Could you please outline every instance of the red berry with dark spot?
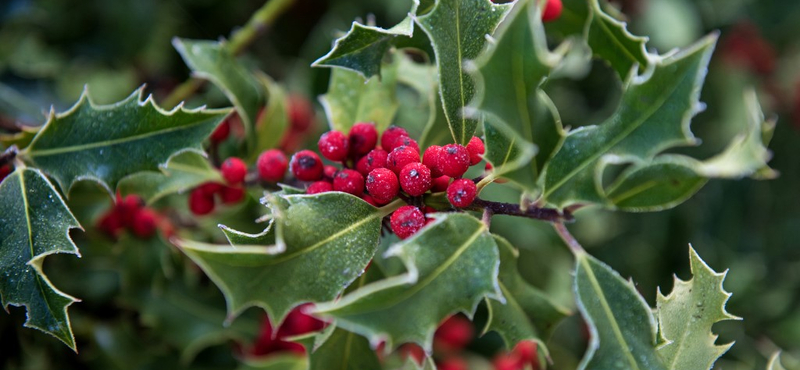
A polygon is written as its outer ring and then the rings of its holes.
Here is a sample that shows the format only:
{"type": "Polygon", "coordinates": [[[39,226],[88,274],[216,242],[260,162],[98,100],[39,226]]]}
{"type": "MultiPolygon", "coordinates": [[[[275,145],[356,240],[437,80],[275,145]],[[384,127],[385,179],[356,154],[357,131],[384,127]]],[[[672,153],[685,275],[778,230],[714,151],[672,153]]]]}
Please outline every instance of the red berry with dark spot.
{"type": "Polygon", "coordinates": [[[324,181],[317,181],[308,186],[307,194],[315,194],[333,191],[333,186],[330,182],[324,181]]]}
{"type": "Polygon", "coordinates": [[[400,208],[393,213],[390,219],[391,227],[393,231],[401,240],[409,237],[424,227],[426,222],[425,217],[421,210],[415,206],[407,205],[400,208]]]}
{"type": "Polygon", "coordinates": [[[335,162],[340,162],[346,159],[349,151],[349,145],[348,138],[342,133],[338,131],[330,131],[323,134],[318,141],[318,145],[321,155],[328,159],[335,162]]]}
{"type": "Polygon", "coordinates": [[[234,157],[230,157],[224,161],[221,167],[222,176],[228,184],[232,185],[236,185],[241,184],[244,180],[247,173],[247,165],[241,159],[234,157]]]}
{"type": "Polygon", "coordinates": [[[364,177],[357,171],[349,169],[344,169],[336,173],[333,182],[333,190],[344,192],[357,196],[362,196],[364,189],[364,177]]]}
{"type": "Polygon", "coordinates": [[[375,201],[379,204],[384,204],[388,203],[396,197],[399,191],[399,184],[398,179],[394,172],[385,168],[377,168],[370,172],[365,182],[366,188],[375,201]]]}
{"type": "Polygon", "coordinates": [[[438,164],[439,169],[443,174],[453,178],[459,178],[468,170],[470,163],[469,153],[464,146],[457,144],[448,144],[443,147],[440,153],[438,164]]]}
{"type": "Polygon", "coordinates": [[[401,136],[396,138],[394,142],[391,144],[390,148],[385,148],[388,152],[396,148],[402,146],[406,146],[414,148],[418,152],[420,152],[420,147],[416,141],[407,136],[401,136]]]}
{"type": "Polygon", "coordinates": [[[323,165],[321,160],[317,154],[309,150],[301,150],[292,157],[290,164],[290,170],[297,179],[303,181],[315,181],[321,179],[323,172],[323,165]]]}
{"type": "Polygon", "coordinates": [[[140,238],[145,239],[152,237],[155,233],[157,228],[157,215],[153,210],[146,208],[142,208],[135,213],[131,227],[133,234],[140,238]]]}
{"type": "Polygon", "coordinates": [[[227,139],[230,133],[230,121],[226,120],[220,124],[212,133],[209,138],[212,143],[219,143],[227,139]]]}
{"type": "Polygon", "coordinates": [[[349,140],[350,154],[357,157],[365,155],[376,147],[378,139],[378,133],[373,123],[365,123],[357,123],[350,129],[349,136],[349,140]]]}
{"type": "Polygon", "coordinates": [[[437,370],[469,370],[468,363],[464,360],[460,358],[456,357],[450,357],[436,365],[437,370]]]}
{"type": "Polygon", "coordinates": [[[412,196],[418,196],[423,194],[431,188],[432,184],[431,173],[428,167],[418,162],[414,163],[410,163],[403,168],[400,173],[399,180],[402,189],[408,194],[412,196]]]}
{"type": "Polygon", "coordinates": [[[435,332],[434,341],[436,346],[446,350],[453,351],[462,349],[471,342],[475,335],[472,323],[465,317],[461,315],[453,315],[442,323],[435,332]]]}
{"type": "Polygon", "coordinates": [[[485,147],[483,142],[480,138],[473,136],[466,147],[469,155],[470,161],[470,165],[475,165],[479,163],[482,159],[483,155],[485,152],[485,147]]]}
{"type": "Polygon", "coordinates": [[[542,18],[543,22],[550,22],[555,20],[559,18],[562,12],[563,5],[561,0],[547,0],[544,10],[542,14],[542,18]]]}
{"type": "Polygon", "coordinates": [[[404,129],[400,127],[396,126],[391,126],[386,129],[383,133],[381,137],[381,145],[384,150],[391,151],[391,149],[389,149],[397,138],[403,136],[407,137],[409,136],[408,132],[404,129]]]}
{"type": "Polygon", "coordinates": [[[244,199],[245,193],[245,189],[241,187],[234,187],[224,186],[219,193],[222,203],[230,205],[231,204],[235,204],[239,202],[244,199]]]}
{"type": "Polygon", "coordinates": [[[447,176],[441,176],[434,179],[433,180],[432,188],[432,192],[442,192],[446,191],[450,183],[451,178],[447,176]]]}
{"type": "Polygon", "coordinates": [[[214,201],[213,194],[208,194],[200,188],[197,188],[192,191],[189,196],[189,208],[192,213],[199,216],[206,215],[210,213],[214,210],[215,205],[214,201]]]}
{"type": "Polygon", "coordinates": [[[439,168],[439,160],[441,153],[442,147],[437,145],[432,145],[426,149],[423,155],[422,159],[422,163],[428,167],[431,171],[432,178],[436,178],[442,176],[442,173],[439,168]]]}
{"type": "Polygon", "coordinates": [[[387,167],[396,174],[399,174],[402,169],[408,164],[411,163],[420,162],[420,157],[419,152],[410,147],[403,146],[396,148],[390,152],[387,158],[387,167]]]}
{"type": "Polygon", "coordinates": [[[447,196],[449,201],[454,207],[461,208],[469,206],[474,200],[477,194],[477,188],[474,182],[468,179],[457,179],[447,187],[447,196]]]}
{"type": "Polygon", "coordinates": [[[386,167],[388,158],[388,152],[382,149],[373,149],[365,156],[358,160],[356,164],[356,169],[365,176],[369,174],[373,169],[386,167]]]}
{"type": "Polygon", "coordinates": [[[287,158],[283,152],[277,149],[271,149],[263,152],[258,158],[256,164],[257,170],[261,179],[268,182],[278,182],[283,180],[285,173],[288,168],[288,162],[287,158]]]}
{"type": "Polygon", "coordinates": [[[330,165],[325,165],[323,170],[323,174],[325,178],[331,181],[333,180],[336,174],[339,170],[337,167],[330,165]]]}

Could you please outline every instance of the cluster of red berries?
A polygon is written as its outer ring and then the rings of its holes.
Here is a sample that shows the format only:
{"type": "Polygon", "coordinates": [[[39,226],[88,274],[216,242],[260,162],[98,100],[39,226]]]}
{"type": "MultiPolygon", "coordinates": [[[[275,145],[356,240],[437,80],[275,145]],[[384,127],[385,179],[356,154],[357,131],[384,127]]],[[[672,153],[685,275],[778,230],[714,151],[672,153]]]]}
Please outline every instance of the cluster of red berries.
{"type": "Polygon", "coordinates": [[[298,307],[291,311],[278,329],[274,334],[274,327],[266,316],[262,322],[259,335],[256,339],[251,348],[246,351],[249,356],[260,357],[272,354],[277,354],[289,352],[300,354],[305,354],[305,350],[304,346],[298,343],[285,340],[284,338],[321,330],[324,328],[324,323],[310,315],[305,314],[303,311],[309,304],[298,307]]]}
{"type": "Polygon", "coordinates": [[[204,183],[191,191],[189,198],[189,207],[191,212],[196,215],[205,215],[210,213],[214,210],[216,203],[215,198],[219,198],[222,203],[228,205],[237,203],[244,199],[245,193],[243,186],[244,181],[247,174],[247,166],[242,159],[231,157],[224,161],[220,168],[222,176],[226,184],[211,182],[204,183]]]}
{"type": "Polygon", "coordinates": [[[105,233],[113,238],[117,238],[124,229],[128,229],[132,234],[139,238],[146,239],[152,237],[155,233],[160,224],[166,227],[167,222],[162,222],[160,215],[152,209],[145,207],[145,203],[139,196],[133,195],[128,195],[123,198],[118,194],[116,198],[116,204],[106,213],[101,216],[98,222],[98,228],[105,233]]]}

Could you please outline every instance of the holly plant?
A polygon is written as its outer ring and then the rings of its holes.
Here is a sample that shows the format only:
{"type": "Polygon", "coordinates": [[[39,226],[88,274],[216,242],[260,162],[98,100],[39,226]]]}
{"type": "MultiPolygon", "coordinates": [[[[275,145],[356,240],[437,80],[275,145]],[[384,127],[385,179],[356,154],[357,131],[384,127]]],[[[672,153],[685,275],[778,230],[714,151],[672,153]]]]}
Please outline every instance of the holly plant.
{"type": "MultiPolygon", "coordinates": [[[[49,334],[104,368],[377,369],[656,369],[707,370],[734,344],[719,339],[712,328],[717,322],[742,319],[725,309],[731,293],[723,287],[727,269],[709,266],[690,245],[686,255],[692,275],[658,291],[655,302],[647,302],[635,283],[592,255],[570,231],[584,211],[659,212],[681,205],[712,180],[771,180],[778,175],[768,165],[774,120],[764,118],[755,89],[738,90],[743,123],[727,146],[716,155],[702,157],[687,149],[701,144],[692,131],[692,119],[707,108],[699,99],[720,33],[713,32],[680,49],[658,53],[646,37],[634,35],[605,0],[519,0],[502,4],[483,0],[413,0],[400,23],[379,27],[373,18],[357,21],[333,40],[331,50],[303,69],[331,72],[327,92],[318,97],[328,128],[320,132],[313,102],[280,79],[260,71],[245,50],[292,2],[288,0],[270,0],[227,40],[172,39],[173,44],[192,76],[165,98],[155,98],[143,85],[117,104],[99,105],[88,87],[69,110],[51,109],[42,124],[2,136],[0,203],[0,290],[3,307],[22,306],[27,314],[24,326],[49,334]],[[523,228],[546,225],[572,257],[571,266],[559,272],[573,282],[565,295],[528,282],[532,267],[518,257],[523,246],[493,226],[493,219],[518,217],[523,228]],[[551,86],[578,78],[582,67],[606,68],[619,89],[616,105],[595,123],[561,121],[570,106],[556,103],[551,86]],[[550,339],[556,330],[569,330],[578,343],[573,365],[559,363],[565,347],[551,348],[550,339]],[[104,309],[104,317],[89,315],[81,306],[104,309]],[[58,257],[58,268],[44,268],[59,253],[83,259],[58,257]],[[102,278],[88,279],[90,272],[104,271],[102,278]],[[221,352],[233,361],[216,362],[221,352]]],[[[544,236],[530,245],[555,242],[544,236]]],[[[776,354],[769,368],[782,368],[776,354]]],[[[551,255],[535,255],[546,264],[551,255]]]]}

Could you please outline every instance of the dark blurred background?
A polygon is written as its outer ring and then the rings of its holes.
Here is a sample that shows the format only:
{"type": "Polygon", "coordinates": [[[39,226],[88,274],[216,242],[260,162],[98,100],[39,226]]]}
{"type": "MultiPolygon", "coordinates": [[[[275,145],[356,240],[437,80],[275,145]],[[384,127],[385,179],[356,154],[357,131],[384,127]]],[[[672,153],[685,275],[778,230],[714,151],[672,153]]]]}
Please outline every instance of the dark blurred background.
{"type": "MultiPolygon", "coordinates": [[[[715,367],[721,369],[762,369],[772,351],[783,348],[786,367],[800,366],[800,128],[800,2],[795,0],[627,0],[614,2],[634,34],[651,36],[648,46],[659,53],[687,45],[714,29],[722,32],[701,98],[709,108],[694,119],[692,129],[705,143],[690,152],[703,159],[721,151],[743,122],[742,93],[751,86],[757,91],[766,115],[778,117],[771,166],[782,174],[774,181],[713,181],[687,202],[669,211],[641,214],[625,214],[595,209],[582,210],[571,229],[589,252],[635,282],[650,304],[654,305],[657,286],[666,294],[671,290],[673,274],[688,279],[688,243],[692,244],[709,265],[717,271],[730,270],[724,287],[733,293],[727,310],[745,320],[716,324],[720,344],[736,340],[736,345],[715,367]]],[[[42,125],[43,111],[53,105],[60,111],[71,106],[87,83],[97,103],[110,103],[122,99],[143,83],[149,92],[162,99],[190,74],[170,42],[173,36],[201,39],[227,37],[264,3],[257,0],[1,0],[0,5],[0,130],[13,131],[16,124],[42,125]]],[[[290,91],[314,99],[326,90],[329,70],[309,68],[311,62],[328,51],[332,41],[356,19],[373,15],[377,26],[391,26],[404,17],[409,5],[403,1],[346,0],[297,0],[290,10],[252,44],[244,58],[287,86],[290,91]]],[[[492,227],[521,249],[520,270],[534,284],[547,290],[570,306],[571,257],[547,226],[531,221],[497,217],[492,227]]],[[[598,123],[612,112],[619,97],[621,83],[610,68],[596,61],[591,67],[548,85],[548,91],[559,108],[565,125],[576,126],[598,123]]],[[[13,307],[10,315],[0,314],[0,367],[26,369],[62,368],[68,363],[79,369],[87,364],[54,340],[20,327],[25,311],[13,307]]],[[[578,319],[569,319],[556,331],[551,349],[559,369],[575,368],[582,345],[578,319]]],[[[194,104],[230,105],[219,92],[209,86],[194,97],[194,104]]],[[[71,308],[79,317],[82,304],[94,315],[108,307],[92,306],[91,298],[65,288],[66,292],[85,299],[71,308]]],[[[515,201],[519,194],[493,187],[492,196],[515,201]]],[[[319,129],[325,124],[321,108],[317,103],[319,129]]]]}

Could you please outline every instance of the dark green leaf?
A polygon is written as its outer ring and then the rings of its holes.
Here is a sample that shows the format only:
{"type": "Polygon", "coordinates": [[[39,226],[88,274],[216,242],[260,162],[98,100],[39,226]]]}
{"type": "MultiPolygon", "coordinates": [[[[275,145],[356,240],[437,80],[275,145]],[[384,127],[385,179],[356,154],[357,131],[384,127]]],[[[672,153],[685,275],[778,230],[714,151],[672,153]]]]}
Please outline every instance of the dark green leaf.
{"type": "Polygon", "coordinates": [[[8,305],[27,307],[27,319],[25,326],[41,330],[58,338],[71,348],[76,349],[67,311],[67,307],[77,300],[55,288],[44,274],[42,268],[43,261],[48,255],[60,253],[74,254],[80,256],[79,251],[68,235],[70,229],[81,227],[74,217],[55,188],[39,170],[27,168],[19,168],[7,177],[0,184],[0,266],[0,296],[3,308],[7,309],[8,305]]]}
{"type": "Polygon", "coordinates": [[[622,80],[626,80],[634,65],[639,65],[639,71],[644,71],[651,62],[646,49],[647,38],[633,35],[626,29],[626,24],[615,19],[602,10],[598,0],[589,0],[591,10],[589,23],[586,32],[587,41],[594,54],[606,60],[618,74],[622,80]]]}
{"type": "Polygon", "coordinates": [[[87,90],[70,110],[61,114],[51,112],[48,121],[31,143],[20,155],[25,160],[35,165],[56,179],[64,192],[68,192],[74,182],[83,179],[93,179],[98,181],[110,191],[116,189],[118,183],[123,177],[141,171],[155,171],[173,155],[186,150],[200,150],[200,144],[228,114],[229,110],[187,110],[179,107],[168,113],[157,107],[150,96],[142,102],[142,87],[123,101],[110,106],[94,106],[87,90]]]}
{"type": "Polygon", "coordinates": [[[417,18],[417,22],[430,38],[434,47],[439,73],[439,86],[445,113],[455,142],[466,145],[478,126],[479,120],[467,117],[462,111],[473,98],[475,94],[475,85],[471,77],[464,70],[464,62],[476,58],[483,50],[486,43],[486,36],[492,34],[511,6],[507,4],[494,4],[488,0],[439,0],[430,12],[417,18]]]}
{"type": "Polygon", "coordinates": [[[330,325],[320,333],[300,338],[300,342],[305,345],[309,356],[309,365],[308,370],[350,370],[373,369],[381,369],[381,365],[375,352],[367,339],[355,333],[338,328],[335,323],[330,325]]]}
{"type": "Polygon", "coordinates": [[[331,129],[347,133],[356,122],[374,122],[380,133],[390,125],[396,113],[398,106],[395,91],[397,76],[396,64],[394,63],[382,69],[381,76],[373,77],[366,81],[360,74],[346,69],[336,68],[332,71],[327,93],[321,96],[320,100],[325,111],[331,129]]]}
{"type": "Polygon", "coordinates": [[[245,359],[243,363],[236,370],[308,370],[308,364],[307,357],[305,356],[294,354],[277,354],[258,359],[245,359]]]}

